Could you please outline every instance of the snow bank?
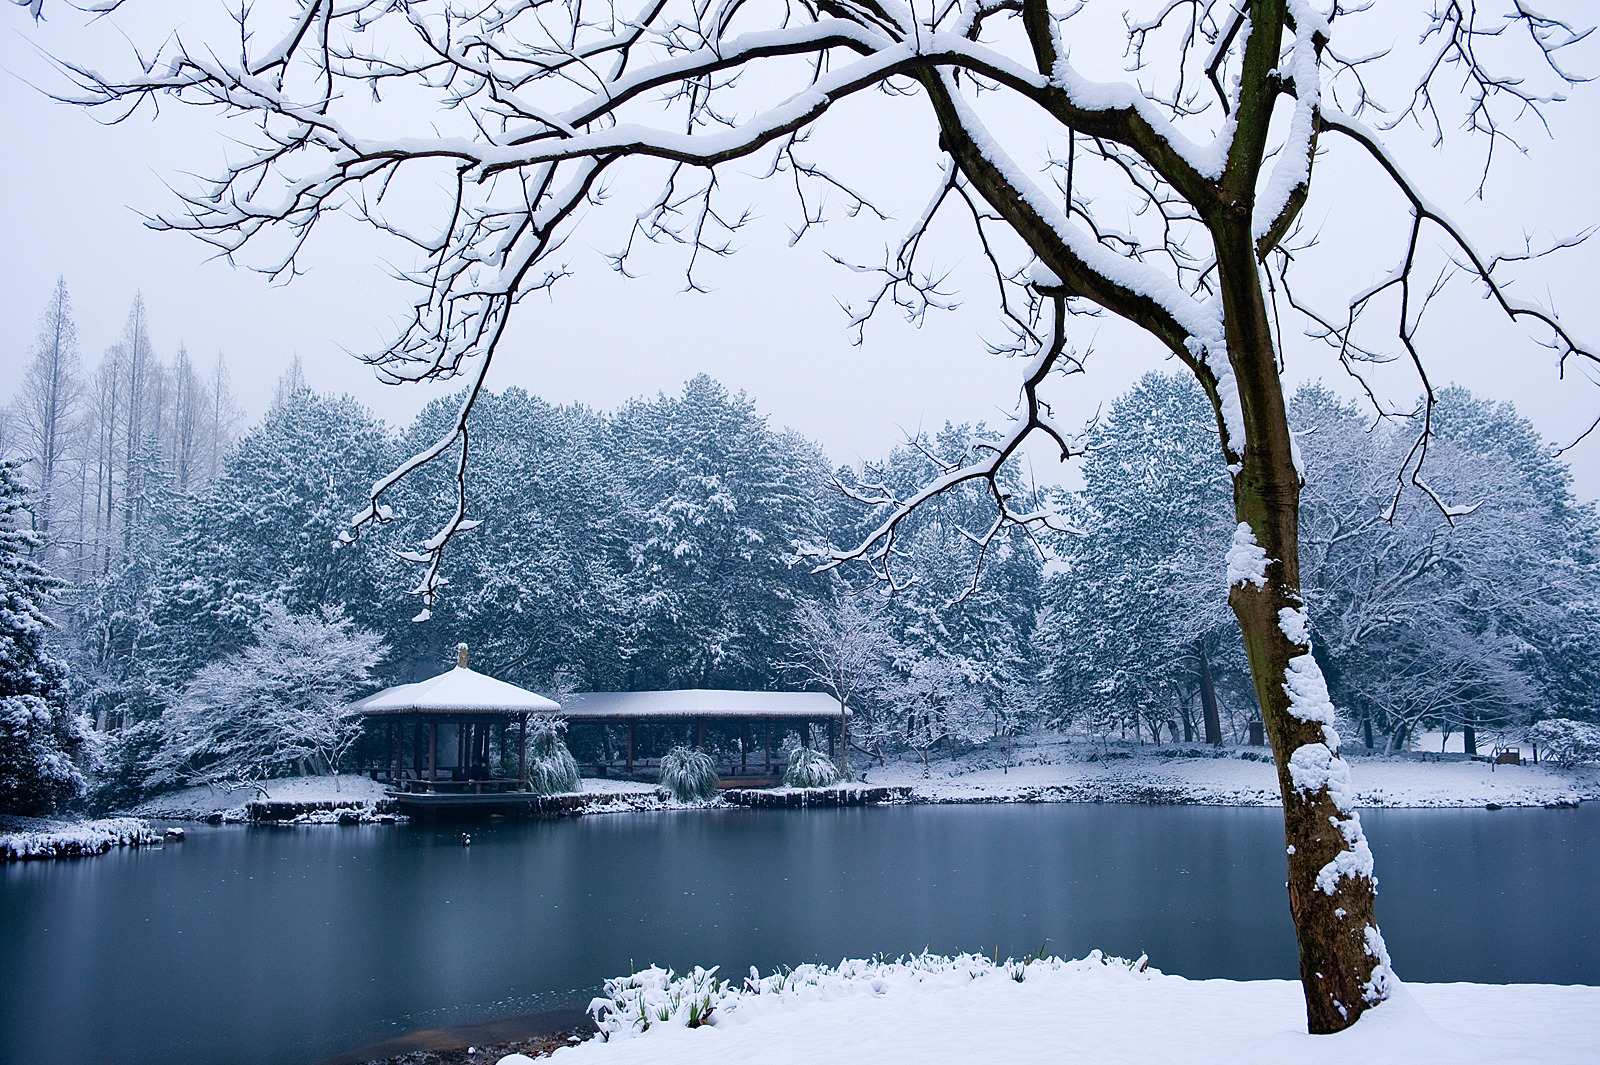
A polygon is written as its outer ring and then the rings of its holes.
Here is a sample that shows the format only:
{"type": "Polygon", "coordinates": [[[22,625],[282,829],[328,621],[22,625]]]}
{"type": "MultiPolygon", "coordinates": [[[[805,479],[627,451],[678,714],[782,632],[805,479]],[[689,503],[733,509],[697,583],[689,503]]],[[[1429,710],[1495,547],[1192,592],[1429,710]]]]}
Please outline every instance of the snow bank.
{"type": "Polygon", "coordinates": [[[556,1065],[696,1065],[708,1061],[780,1060],[909,1065],[968,1065],[975,1061],[1006,1063],[1183,1065],[1345,1065],[1459,1065],[1514,1061],[1531,1065],[1587,1065],[1600,1057],[1600,988],[1541,985],[1398,985],[1393,997],[1348,1031],[1334,1036],[1307,1036],[1300,985],[1289,981],[1192,981],[1095,953],[1082,960],[991,961],[979,956],[909,958],[897,962],[848,961],[726,983],[702,969],[681,978],[657,969],[607,982],[606,995],[590,1006],[605,1037],[554,1052],[556,1065]]]}
{"type": "Polygon", "coordinates": [[[163,836],[142,819],[119,817],[73,823],[26,818],[7,818],[7,826],[13,830],[0,835],[0,861],[6,861],[91,856],[105,853],[115,846],[138,846],[162,843],[163,836]]]}

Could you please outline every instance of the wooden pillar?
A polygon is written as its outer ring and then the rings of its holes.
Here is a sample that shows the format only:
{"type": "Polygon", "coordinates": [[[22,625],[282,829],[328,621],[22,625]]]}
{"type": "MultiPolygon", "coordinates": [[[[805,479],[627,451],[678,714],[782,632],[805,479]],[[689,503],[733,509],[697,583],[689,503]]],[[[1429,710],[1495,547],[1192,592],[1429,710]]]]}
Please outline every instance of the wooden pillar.
{"type": "Polygon", "coordinates": [[[425,726],[420,720],[412,727],[413,753],[413,768],[416,778],[422,777],[423,763],[423,735],[425,726]]]}
{"type": "Polygon", "coordinates": [[[767,774],[770,775],[772,768],[772,728],[770,718],[765,723],[764,746],[764,767],[767,774]]]}
{"type": "Polygon", "coordinates": [[[634,722],[630,719],[627,723],[627,743],[626,760],[627,772],[631,779],[634,771],[634,722]]]}
{"type": "Polygon", "coordinates": [[[811,749],[811,724],[809,720],[801,722],[799,728],[801,745],[803,749],[811,749]]]}
{"type": "Polygon", "coordinates": [[[527,728],[528,714],[524,713],[520,717],[519,742],[519,775],[520,789],[526,791],[528,782],[527,767],[527,728]]]}
{"type": "Polygon", "coordinates": [[[395,722],[390,721],[390,729],[393,745],[391,772],[391,782],[397,789],[400,784],[400,773],[403,755],[402,747],[403,743],[403,735],[401,730],[395,722]]]}
{"type": "Polygon", "coordinates": [[[741,773],[746,772],[747,766],[747,751],[749,743],[749,727],[747,721],[741,720],[740,725],[740,736],[739,740],[740,758],[740,767],[741,773]]]}
{"type": "Polygon", "coordinates": [[[429,727],[428,758],[427,773],[430,783],[437,779],[437,758],[438,736],[438,725],[436,721],[429,721],[429,727]]]}
{"type": "Polygon", "coordinates": [[[696,735],[695,746],[704,750],[706,739],[706,722],[703,718],[696,721],[696,735]]]}

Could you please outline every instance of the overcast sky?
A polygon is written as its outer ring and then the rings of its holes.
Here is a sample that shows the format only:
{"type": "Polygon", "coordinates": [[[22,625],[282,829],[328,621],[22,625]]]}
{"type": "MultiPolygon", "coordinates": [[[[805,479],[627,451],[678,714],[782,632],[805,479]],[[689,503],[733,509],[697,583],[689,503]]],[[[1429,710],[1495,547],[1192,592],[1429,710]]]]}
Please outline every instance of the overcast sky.
{"type": "MultiPolygon", "coordinates": [[[[108,128],[72,107],[52,103],[29,85],[62,85],[37,50],[101,49],[98,61],[112,62],[107,26],[85,34],[63,8],[42,28],[9,2],[0,7],[0,395],[10,396],[57,275],[68,279],[86,366],[119,337],[134,291],[143,291],[157,353],[168,360],[181,342],[202,365],[223,352],[250,418],[264,411],[279,373],[298,354],[313,388],[352,393],[392,422],[403,423],[429,398],[454,387],[382,386],[347,352],[375,349],[407,303],[371,247],[355,236],[314,247],[308,274],[285,286],[209,258],[209,248],[184,235],[151,232],[139,217],[175,205],[168,181],[180,187],[222,157],[225,127],[176,106],[108,128]]],[[[489,381],[494,390],[517,384],[550,400],[610,408],[631,396],[673,390],[702,370],[754,397],[761,412],[820,441],[836,463],[880,456],[907,432],[952,421],[1000,421],[1016,400],[1017,369],[986,353],[984,339],[999,336],[988,293],[969,283],[961,311],[931,315],[920,330],[888,315],[868,327],[865,345],[857,347],[838,302],[863,296],[864,282],[827,259],[829,250],[864,256],[863,238],[842,218],[790,248],[785,240],[788,205],[759,199],[737,255],[708,269],[709,294],[683,293],[679,258],[665,253],[646,259],[646,275],[630,282],[604,267],[613,230],[581,231],[568,250],[575,277],[530,300],[489,381]]],[[[1472,201],[1472,153],[1435,154],[1421,137],[1402,138],[1408,163],[1430,180],[1436,202],[1462,216],[1489,249],[1577,232],[1600,221],[1594,193],[1600,158],[1600,90],[1590,84],[1558,113],[1554,140],[1528,130],[1529,158],[1507,152],[1484,207],[1472,201]]],[[[1460,382],[1482,395],[1511,400],[1551,438],[1564,442],[1600,413],[1600,388],[1583,375],[1559,382],[1550,356],[1479,301],[1462,298],[1429,335],[1435,383],[1460,382]]],[[[1365,209],[1383,198],[1372,169],[1334,158],[1322,160],[1308,220],[1322,230],[1329,258],[1311,278],[1354,289],[1387,268],[1370,253],[1395,248],[1394,215],[1365,209]]],[[[1076,346],[1093,349],[1089,375],[1052,386],[1067,424],[1082,420],[1150,368],[1173,368],[1152,345],[1112,322],[1079,323],[1076,346]]],[[[1588,246],[1533,274],[1526,292],[1555,300],[1566,321],[1600,336],[1600,251],[1588,246]]],[[[932,143],[922,106],[902,99],[841,115],[836,127],[890,160],[932,143]]],[[[1290,379],[1322,378],[1348,392],[1337,367],[1317,346],[1298,341],[1285,353],[1290,379]]],[[[1600,442],[1590,441],[1571,453],[1581,495],[1600,496],[1600,442]]],[[[957,279],[974,279],[973,263],[955,256],[957,279]]],[[[1398,381],[1396,399],[1415,392],[1415,384],[1398,381]]],[[[1600,52],[1590,47],[1581,59],[1600,67],[1600,52]]]]}

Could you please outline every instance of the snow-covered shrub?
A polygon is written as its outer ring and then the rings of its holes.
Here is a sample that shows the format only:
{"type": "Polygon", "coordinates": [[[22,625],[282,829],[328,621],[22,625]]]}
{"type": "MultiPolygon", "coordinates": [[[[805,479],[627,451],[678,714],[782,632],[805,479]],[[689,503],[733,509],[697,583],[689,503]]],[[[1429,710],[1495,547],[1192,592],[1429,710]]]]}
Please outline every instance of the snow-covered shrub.
{"type": "Polygon", "coordinates": [[[827,787],[837,783],[842,779],[837,765],[825,755],[814,749],[798,748],[791,756],[783,777],[784,786],[798,788],[827,787]]]}
{"type": "Polygon", "coordinates": [[[1540,746],[1542,758],[1554,762],[1563,768],[1570,768],[1579,764],[1600,761],[1600,726],[1563,718],[1556,718],[1538,722],[1529,731],[1529,738],[1540,746]]]}
{"type": "Polygon", "coordinates": [[[709,970],[698,967],[684,977],[677,977],[672,970],[651,966],[648,970],[625,977],[606,979],[602,996],[593,999],[588,1008],[604,1041],[615,1035],[631,1036],[641,1034],[654,1025],[679,1026],[693,1028],[710,1023],[712,1014],[725,995],[726,982],[715,978],[716,966],[709,970]]]}
{"type": "Polygon", "coordinates": [[[717,794],[718,776],[712,758],[702,750],[679,746],[671,749],[661,760],[659,783],[679,801],[686,802],[710,799],[717,794]]]}
{"type": "Polygon", "coordinates": [[[575,759],[565,744],[562,735],[565,729],[565,722],[555,717],[540,715],[529,719],[531,731],[527,763],[528,783],[531,790],[538,794],[552,794],[578,791],[580,787],[580,773],[575,759]]]}

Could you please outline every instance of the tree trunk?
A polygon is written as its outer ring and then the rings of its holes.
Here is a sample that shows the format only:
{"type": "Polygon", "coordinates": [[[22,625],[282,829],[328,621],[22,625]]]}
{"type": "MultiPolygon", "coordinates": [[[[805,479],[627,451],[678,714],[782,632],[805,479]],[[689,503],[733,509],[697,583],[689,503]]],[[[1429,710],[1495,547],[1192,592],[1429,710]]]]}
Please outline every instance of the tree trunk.
{"type": "Polygon", "coordinates": [[[1203,645],[1199,647],[1200,667],[1200,693],[1203,710],[1205,742],[1215,747],[1223,746],[1223,737],[1213,679],[1208,655],[1203,645]]]}
{"type": "Polygon", "coordinates": [[[1230,444],[1244,453],[1229,457],[1237,466],[1233,487],[1238,525],[1230,555],[1230,603],[1238,619],[1265,728],[1274,753],[1284,809],[1290,907],[1296,929],[1309,1030],[1314,1034],[1337,1032],[1353,1024],[1366,1009],[1387,997],[1392,979],[1386,950],[1374,917],[1375,884],[1371,854],[1351,803],[1348,768],[1339,756],[1332,704],[1320,669],[1311,653],[1309,623],[1300,592],[1298,548],[1298,501],[1300,486],[1278,368],[1250,236],[1248,207],[1215,227],[1229,360],[1239,392],[1245,441],[1230,444]]]}
{"type": "Polygon", "coordinates": [[[849,718],[845,703],[841,698],[840,703],[840,741],[838,751],[838,765],[842,780],[849,781],[851,777],[848,759],[849,735],[849,718]]]}

